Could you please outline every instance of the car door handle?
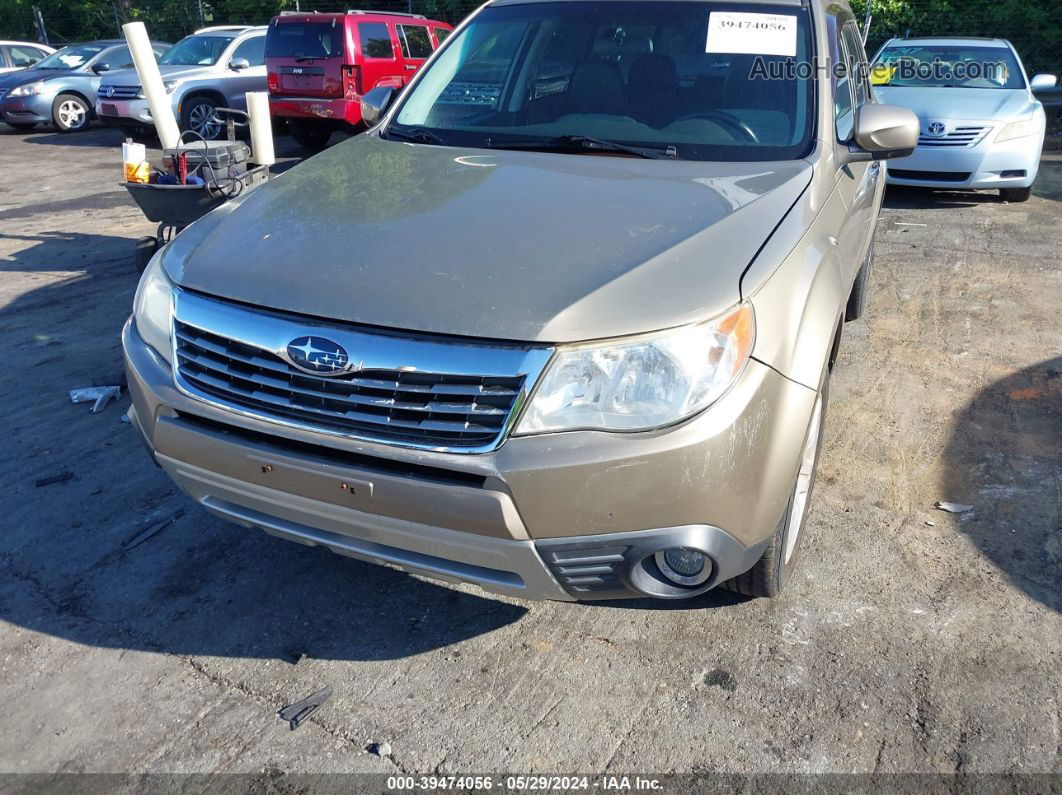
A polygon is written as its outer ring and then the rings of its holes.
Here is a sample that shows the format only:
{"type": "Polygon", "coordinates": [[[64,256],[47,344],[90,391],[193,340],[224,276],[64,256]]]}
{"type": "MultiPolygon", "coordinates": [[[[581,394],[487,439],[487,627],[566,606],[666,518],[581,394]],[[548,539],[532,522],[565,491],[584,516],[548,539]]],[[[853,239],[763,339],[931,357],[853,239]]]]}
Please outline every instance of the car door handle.
{"type": "Polygon", "coordinates": [[[408,64],[403,67],[407,70],[415,70],[419,67],[416,65],[412,65],[408,64]]]}

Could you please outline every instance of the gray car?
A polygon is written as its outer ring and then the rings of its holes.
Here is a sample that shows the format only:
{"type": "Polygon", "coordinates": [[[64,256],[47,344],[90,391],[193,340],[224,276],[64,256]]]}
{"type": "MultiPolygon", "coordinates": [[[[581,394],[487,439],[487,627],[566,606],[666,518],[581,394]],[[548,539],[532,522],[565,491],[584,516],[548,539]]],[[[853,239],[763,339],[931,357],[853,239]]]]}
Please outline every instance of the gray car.
{"type": "MultiPolygon", "coordinates": [[[[103,73],[132,68],[132,60],[125,40],[99,40],[70,45],[40,61],[32,67],[0,77],[0,119],[18,130],[30,130],[40,123],[51,123],[62,133],[79,131],[86,128],[94,117],[96,95],[103,73]]],[[[160,56],[170,45],[154,41],[151,47],[160,56]]]]}
{"type": "MultiPolygon", "coordinates": [[[[246,109],[245,93],[251,91],[267,91],[267,81],[264,53],[266,27],[225,26],[202,29],[180,41],[159,60],[165,90],[171,97],[173,111],[182,131],[190,130],[209,141],[221,137],[224,128],[215,114],[217,107],[246,109]]],[[[96,112],[105,123],[126,128],[146,130],[154,128],[152,116],[137,75],[134,71],[107,76],[101,84],[96,112]]]]}
{"type": "Polygon", "coordinates": [[[873,101],[858,27],[848,5],[830,0],[726,3],[658,0],[493,0],[462,24],[396,99],[390,88],[369,92],[362,106],[374,128],[299,165],[193,224],[158,253],[143,275],[123,340],[134,422],[156,462],[206,510],[240,525],[421,575],[519,597],[565,600],[626,597],[691,598],[721,583],[748,595],[777,595],[796,571],[842,327],[866,311],[875,225],[885,183],[880,161],[912,152],[919,132],[915,114],[873,101]]]}
{"type": "Polygon", "coordinates": [[[914,38],[888,40],[875,58],[872,80],[880,100],[911,109],[920,117],[921,133],[916,153],[896,167],[887,168],[889,184],[968,190],[998,189],[1003,200],[1028,201],[1037,176],[1046,127],[1044,108],[1031,91],[1054,88],[1057,77],[1042,73],[1028,80],[1021,59],[1007,40],[970,38],[914,38]]]}

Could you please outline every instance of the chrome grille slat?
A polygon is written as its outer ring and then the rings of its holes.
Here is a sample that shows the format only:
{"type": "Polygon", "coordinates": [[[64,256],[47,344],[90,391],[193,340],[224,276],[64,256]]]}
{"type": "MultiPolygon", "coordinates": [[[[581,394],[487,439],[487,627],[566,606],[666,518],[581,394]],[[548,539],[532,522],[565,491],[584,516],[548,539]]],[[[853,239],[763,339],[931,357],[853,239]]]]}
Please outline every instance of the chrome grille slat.
{"type": "Polygon", "coordinates": [[[113,92],[109,95],[98,92],[99,100],[104,101],[113,99],[118,100],[127,100],[136,98],[142,88],[138,85],[129,86],[123,85],[107,86],[113,92]]]}
{"type": "MultiPolygon", "coordinates": [[[[225,378],[236,379],[279,390],[297,389],[298,393],[330,400],[343,400],[359,405],[409,411],[429,411],[434,413],[465,414],[476,416],[506,416],[509,412],[488,404],[431,402],[423,403],[399,400],[394,397],[373,396],[360,394],[351,390],[343,391],[328,391],[302,385],[294,385],[293,381],[253,372],[242,372],[232,369],[223,361],[195,352],[193,347],[178,347],[178,356],[202,368],[223,374],[225,378]]],[[[325,382],[338,387],[346,386],[341,382],[325,382]]],[[[312,377],[306,380],[314,381],[312,377]]]]}
{"type": "Polygon", "coordinates": [[[992,128],[988,126],[961,126],[953,129],[944,135],[938,136],[920,135],[918,142],[918,146],[933,147],[970,147],[979,143],[992,128]]]}
{"type": "Polygon", "coordinates": [[[180,379],[193,390],[264,416],[303,423],[364,438],[458,449],[487,447],[497,443],[507,427],[524,385],[524,375],[455,375],[451,373],[432,373],[414,369],[366,369],[331,378],[299,370],[268,347],[259,347],[176,320],[174,326],[176,365],[180,379]]]}

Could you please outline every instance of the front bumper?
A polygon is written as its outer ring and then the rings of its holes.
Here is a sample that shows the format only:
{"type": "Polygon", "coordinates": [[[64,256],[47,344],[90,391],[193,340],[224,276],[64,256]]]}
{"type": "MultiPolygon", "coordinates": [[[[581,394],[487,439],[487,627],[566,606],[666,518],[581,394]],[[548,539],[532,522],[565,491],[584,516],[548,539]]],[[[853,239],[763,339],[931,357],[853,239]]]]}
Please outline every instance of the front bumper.
{"type": "Polygon", "coordinates": [[[1044,135],[1033,135],[997,144],[992,142],[998,130],[992,129],[982,142],[971,148],[930,146],[921,145],[908,157],[888,162],[886,166],[888,184],[964,190],[1007,188],[1021,188],[1031,186],[1036,179],[1044,135]],[[896,172],[922,172],[915,175],[897,176],[896,172]],[[1004,176],[1005,172],[1025,172],[1020,176],[1004,176]]]}
{"type": "Polygon", "coordinates": [[[50,123],[52,119],[52,105],[54,97],[47,93],[26,97],[12,97],[8,93],[0,102],[0,117],[4,121],[10,123],[50,123]]]}
{"type": "Polygon", "coordinates": [[[330,99],[307,97],[279,97],[271,95],[270,100],[271,115],[275,117],[304,119],[358,125],[362,121],[360,105],[360,98],[348,99],[344,98],[330,99]]]}
{"type": "MultiPolygon", "coordinates": [[[[140,125],[153,126],[154,122],[148,101],[144,99],[123,100],[107,99],[98,99],[94,110],[101,122],[117,125],[133,123],[140,125]]],[[[177,114],[176,103],[173,110],[177,114]]],[[[179,119],[179,114],[174,116],[179,119]]]]}
{"type": "Polygon", "coordinates": [[[473,583],[490,592],[530,599],[598,599],[649,595],[670,598],[693,596],[752,567],[771,538],[795,480],[798,456],[816,395],[754,360],[733,388],[709,410],[679,426],[651,433],[621,434],[583,432],[511,438],[495,452],[473,455],[402,449],[383,444],[323,436],[209,406],[176,390],[169,365],[143,341],[130,321],[122,333],[132,407],[131,416],[153,456],[181,488],[216,515],[269,533],[436,579],[473,583]],[[653,552],[669,546],[689,546],[707,553],[713,564],[712,577],[696,590],[678,591],[654,573],[653,552]]]}

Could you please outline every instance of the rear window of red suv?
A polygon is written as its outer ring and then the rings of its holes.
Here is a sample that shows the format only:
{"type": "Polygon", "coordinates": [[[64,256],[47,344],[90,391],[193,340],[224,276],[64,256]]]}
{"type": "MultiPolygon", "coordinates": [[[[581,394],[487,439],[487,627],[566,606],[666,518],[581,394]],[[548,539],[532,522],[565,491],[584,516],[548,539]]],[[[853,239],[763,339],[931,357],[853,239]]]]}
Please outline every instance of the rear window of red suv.
{"type": "Polygon", "coordinates": [[[337,57],[343,54],[343,25],[330,22],[293,22],[279,22],[270,27],[267,35],[266,50],[266,57],[302,58],[313,59],[337,57]]]}

